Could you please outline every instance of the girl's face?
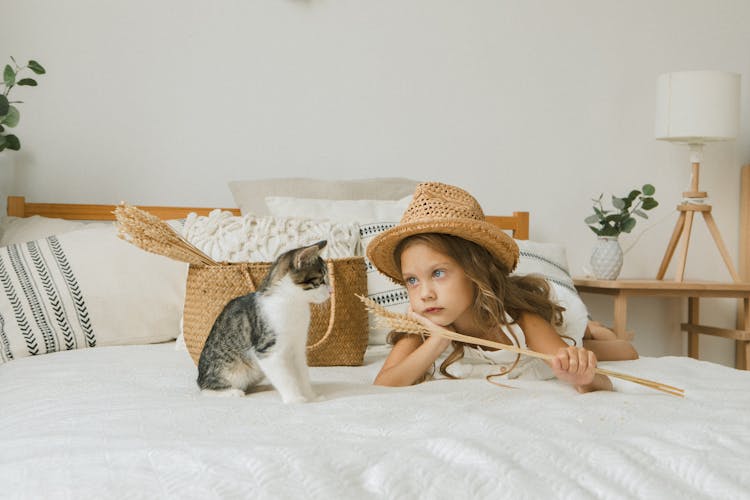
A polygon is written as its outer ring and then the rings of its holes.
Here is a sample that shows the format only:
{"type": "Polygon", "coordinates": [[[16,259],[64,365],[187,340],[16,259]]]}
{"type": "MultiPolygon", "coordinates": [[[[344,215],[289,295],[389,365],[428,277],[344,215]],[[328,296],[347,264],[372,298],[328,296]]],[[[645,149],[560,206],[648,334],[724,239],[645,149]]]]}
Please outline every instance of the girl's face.
{"type": "Polygon", "coordinates": [[[401,269],[408,293],[412,310],[426,317],[437,324],[443,326],[470,321],[472,314],[471,309],[474,299],[474,286],[457,262],[449,256],[437,251],[422,242],[416,242],[406,246],[401,255],[401,269]]]}

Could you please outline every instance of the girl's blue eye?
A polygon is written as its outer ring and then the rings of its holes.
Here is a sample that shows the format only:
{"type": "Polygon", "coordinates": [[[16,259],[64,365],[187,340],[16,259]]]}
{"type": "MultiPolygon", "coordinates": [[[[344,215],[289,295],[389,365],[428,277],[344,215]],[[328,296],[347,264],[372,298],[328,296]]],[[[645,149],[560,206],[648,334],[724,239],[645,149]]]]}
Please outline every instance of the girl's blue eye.
{"type": "Polygon", "coordinates": [[[418,280],[414,277],[410,277],[405,280],[407,286],[412,286],[416,285],[417,281],[418,280]]]}
{"type": "Polygon", "coordinates": [[[436,269],[438,270],[433,271],[433,276],[437,278],[443,277],[445,275],[445,271],[441,269],[436,269]]]}

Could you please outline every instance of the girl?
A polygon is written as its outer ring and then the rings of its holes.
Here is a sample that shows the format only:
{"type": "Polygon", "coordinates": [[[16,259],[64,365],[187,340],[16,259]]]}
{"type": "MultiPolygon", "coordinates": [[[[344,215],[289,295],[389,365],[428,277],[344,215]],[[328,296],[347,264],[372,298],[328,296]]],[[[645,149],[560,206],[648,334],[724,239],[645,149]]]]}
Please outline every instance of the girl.
{"type": "MultiPolygon", "coordinates": [[[[429,330],[442,326],[463,334],[526,348],[555,356],[548,364],[557,378],[571,384],[580,392],[613,389],[607,377],[595,373],[597,359],[593,352],[565,344],[552,325],[561,324],[563,308],[549,299],[549,286],[542,278],[531,276],[508,276],[518,262],[518,247],[509,235],[486,221],[480,205],[469,193],[457,187],[435,182],[418,184],[413,199],[398,225],[378,235],[368,246],[367,257],[386,276],[406,286],[410,301],[410,314],[429,330]]],[[[411,385],[425,380],[433,364],[451,345],[451,341],[438,335],[431,335],[425,338],[392,332],[389,341],[395,345],[375,380],[375,384],[391,386],[411,385]]],[[[463,344],[455,343],[453,350],[440,366],[440,373],[452,378],[446,368],[463,357],[463,344]]]]}

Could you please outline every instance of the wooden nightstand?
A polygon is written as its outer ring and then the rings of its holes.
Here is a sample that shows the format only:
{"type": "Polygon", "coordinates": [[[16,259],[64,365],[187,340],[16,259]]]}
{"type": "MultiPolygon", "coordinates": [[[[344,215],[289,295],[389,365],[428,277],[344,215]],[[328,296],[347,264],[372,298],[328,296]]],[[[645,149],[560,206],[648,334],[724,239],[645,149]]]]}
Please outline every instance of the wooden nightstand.
{"type": "Polygon", "coordinates": [[[688,321],[681,324],[682,330],[688,332],[688,356],[699,359],[699,334],[718,336],[735,340],[736,344],[735,366],[740,369],[750,370],[750,283],[683,282],[652,280],[600,280],[581,278],[575,278],[574,283],[579,292],[614,296],[614,322],[613,329],[619,338],[629,338],[626,328],[627,308],[627,299],[631,296],[688,297],[688,321]],[[699,304],[700,298],[731,298],[742,299],[744,307],[738,330],[706,326],[699,323],[699,304]]]}

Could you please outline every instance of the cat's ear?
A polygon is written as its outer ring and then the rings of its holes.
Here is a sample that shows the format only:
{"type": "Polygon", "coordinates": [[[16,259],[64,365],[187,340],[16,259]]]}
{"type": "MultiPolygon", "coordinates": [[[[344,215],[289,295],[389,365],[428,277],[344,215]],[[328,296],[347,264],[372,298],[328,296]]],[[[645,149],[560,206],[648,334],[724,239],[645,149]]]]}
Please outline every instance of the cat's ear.
{"type": "Polygon", "coordinates": [[[327,242],[325,239],[316,243],[306,247],[301,248],[295,253],[294,258],[294,268],[301,268],[303,263],[310,262],[318,258],[320,250],[325,247],[327,242]]]}

